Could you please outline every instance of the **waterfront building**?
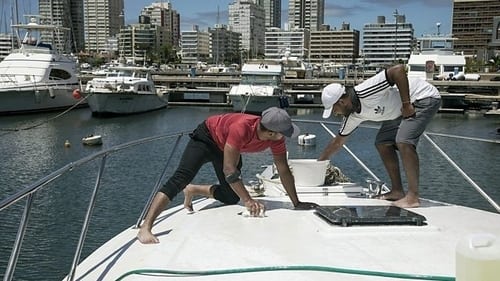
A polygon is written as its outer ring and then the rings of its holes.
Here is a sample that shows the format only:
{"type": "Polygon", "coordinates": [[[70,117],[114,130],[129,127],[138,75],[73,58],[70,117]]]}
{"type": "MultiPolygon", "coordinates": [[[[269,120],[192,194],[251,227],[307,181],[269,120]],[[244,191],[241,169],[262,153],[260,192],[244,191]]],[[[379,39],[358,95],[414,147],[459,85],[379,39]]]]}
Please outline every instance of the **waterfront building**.
{"type": "Polygon", "coordinates": [[[209,58],[210,54],[210,44],[209,33],[204,31],[199,30],[199,28],[196,24],[190,31],[181,31],[181,52],[182,63],[190,65],[196,65],[200,62],[207,62],[209,58]]]}
{"type": "Polygon", "coordinates": [[[373,23],[365,24],[363,28],[363,58],[364,64],[374,68],[383,67],[397,63],[407,63],[414,45],[415,45],[413,24],[407,23],[404,15],[400,14],[396,10],[394,14],[395,22],[386,23],[385,16],[377,16],[377,23],[373,23]]]}
{"type": "Polygon", "coordinates": [[[306,28],[312,31],[317,31],[324,23],[324,0],[289,0],[288,9],[288,21],[290,29],[297,28],[306,28]]]}
{"type": "Polygon", "coordinates": [[[241,34],[241,39],[240,48],[243,53],[243,56],[247,58],[256,58],[264,54],[265,38],[265,11],[263,7],[250,0],[237,0],[228,6],[229,15],[228,24],[232,30],[241,34]]]}
{"type": "Polygon", "coordinates": [[[281,0],[256,0],[258,4],[264,8],[265,12],[265,27],[268,28],[275,27],[277,28],[281,28],[281,0]]]}
{"type": "Polygon", "coordinates": [[[285,56],[285,53],[292,57],[297,57],[306,60],[309,58],[310,42],[310,30],[302,28],[297,28],[290,30],[282,30],[278,28],[268,28],[265,33],[265,59],[280,59],[285,56]]]}
{"type": "Polygon", "coordinates": [[[359,55],[360,35],[359,30],[351,30],[349,23],[343,23],[340,30],[330,30],[329,26],[324,26],[318,31],[311,31],[310,54],[310,62],[319,65],[326,63],[337,65],[347,65],[354,64],[359,55]]]}
{"type": "Polygon", "coordinates": [[[93,52],[97,53],[110,52],[107,49],[109,38],[116,37],[120,30],[124,25],[124,0],[83,0],[84,29],[85,33],[85,50],[88,52],[93,52]]]}
{"type": "Polygon", "coordinates": [[[129,25],[121,29],[119,36],[119,43],[120,57],[125,58],[129,63],[140,65],[145,65],[148,60],[151,60],[151,55],[160,53],[160,47],[165,43],[160,40],[165,40],[167,36],[163,35],[168,32],[166,28],[151,23],[150,18],[147,16],[143,15],[139,17],[139,23],[129,25]]]}
{"type": "MultiPolygon", "coordinates": [[[[85,34],[84,29],[83,2],[80,0],[39,0],[39,14],[42,20],[41,24],[50,24],[70,29],[69,32],[57,31],[54,35],[54,41],[55,47],[59,50],[70,50],[75,53],[83,50],[84,48],[85,34]]],[[[52,38],[53,34],[51,33],[43,33],[41,38],[52,38]]]]}
{"type": "Polygon", "coordinates": [[[159,39],[160,41],[165,42],[171,46],[175,49],[179,49],[180,37],[180,16],[178,12],[174,10],[170,2],[162,2],[158,3],[154,3],[150,5],[143,8],[140,15],[148,16],[150,19],[150,23],[164,28],[167,32],[163,33],[166,37],[165,39],[159,39]]]}
{"type": "Polygon", "coordinates": [[[233,31],[228,28],[228,26],[221,24],[217,24],[212,28],[208,29],[210,45],[210,58],[212,58],[212,62],[217,65],[224,64],[239,63],[241,59],[240,55],[240,50],[239,45],[241,38],[241,34],[233,31]]]}
{"type": "MultiPolygon", "coordinates": [[[[491,42],[489,46],[492,51],[492,57],[500,57],[500,16],[498,16],[493,18],[493,29],[491,42]]],[[[489,59],[488,62],[491,62],[491,59],[489,59]]]]}
{"type": "Polygon", "coordinates": [[[458,38],[454,45],[455,51],[463,52],[465,56],[474,57],[484,62],[488,61],[492,53],[499,47],[491,46],[490,44],[495,33],[498,35],[498,25],[494,27],[494,18],[500,16],[500,0],[453,0],[453,9],[452,30],[453,36],[458,38]]]}

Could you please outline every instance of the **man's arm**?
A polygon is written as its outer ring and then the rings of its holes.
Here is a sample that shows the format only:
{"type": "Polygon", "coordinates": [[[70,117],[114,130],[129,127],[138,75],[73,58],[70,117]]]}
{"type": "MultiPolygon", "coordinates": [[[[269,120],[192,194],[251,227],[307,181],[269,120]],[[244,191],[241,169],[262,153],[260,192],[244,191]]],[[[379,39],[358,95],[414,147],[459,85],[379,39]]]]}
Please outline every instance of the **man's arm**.
{"type": "Polygon", "coordinates": [[[412,116],[416,113],[410,100],[409,84],[407,75],[405,69],[404,65],[397,65],[390,67],[392,68],[387,69],[387,79],[391,84],[395,84],[398,88],[400,96],[402,103],[402,110],[401,108],[403,118],[407,118],[412,116]]]}
{"type": "Polygon", "coordinates": [[[265,211],[265,206],[252,198],[246,189],[241,178],[240,172],[237,168],[238,163],[240,158],[240,151],[227,143],[224,147],[223,171],[226,177],[226,180],[238,196],[252,216],[257,216],[263,211],[265,211]]]}
{"type": "Polygon", "coordinates": [[[332,155],[336,153],[340,150],[347,140],[348,136],[342,136],[338,135],[334,138],[333,138],[327,146],[320,155],[318,159],[318,161],[329,160],[332,155]]]}
{"type": "Polygon", "coordinates": [[[280,180],[295,208],[300,210],[311,209],[319,206],[315,203],[305,202],[301,202],[298,198],[296,190],[294,178],[290,170],[287,159],[286,154],[281,154],[279,155],[274,155],[274,161],[279,174],[280,180]]]}

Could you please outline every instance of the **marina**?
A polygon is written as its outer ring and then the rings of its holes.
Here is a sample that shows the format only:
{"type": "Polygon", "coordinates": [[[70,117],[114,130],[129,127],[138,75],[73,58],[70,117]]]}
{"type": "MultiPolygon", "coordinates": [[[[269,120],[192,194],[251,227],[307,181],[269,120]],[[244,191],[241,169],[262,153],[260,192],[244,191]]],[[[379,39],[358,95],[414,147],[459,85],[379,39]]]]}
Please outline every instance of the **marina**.
{"type": "MultiPolygon", "coordinates": [[[[195,76],[190,76],[187,70],[183,76],[179,70],[174,72],[156,73],[152,76],[155,84],[164,87],[169,94],[169,104],[174,105],[208,105],[222,107],[232,107],[228,94],[232,86],[238,85],[241,81],[240,72],[226,73],[197,72],[195,76]]],[[[444,110],[462,112],[467,108],[467,104],[471,104],[471,109],[477,109],[489,107],[491,103],[500,100],[500,81],[489,81],[495,74],[482,74],[482,79],[478,81],[428,80],[439,89],[444,101],[450,100],[449,104],[445,103],[444,110]]],[[[333,82],[354,85],[358,84],[369,76],[352,73],[344,79],[323,77],[299,79],[283,78],[281,82],[284,94],[289,97],[289,106],[301,108],[321,107],[321,91],[323,87],[333,82]],[[303,96],[310,97],[304,101],[303,96]]],[[[84,76],[81,81],[87,81],[90,77],[84,76]]]]}
{"type": "MultiPolygon", "coordinates": [[[[345,4],[352,11],[337,29],[338,18],[327,1],[250,1],[222,1],[222,20],[218,11],[214,26],[214,3],[200,0],[195,8],[186,1],[149,3],[138,1],[13,1],[2,3],[4,27],[10,19],[12,29],[0,34],[0,156],[0,277],[5,281],[63,280],[67,281],[128,280],[314,280],[379,281],[390,280],[497,281],[500,271],[500,190],[497,183],[500,172],[500,85],[499,36],[493,32],[498,25],[495,1],[453,1],[452,5],[428,8],[425,3],[392,5],[395,23],[384,18],[388,6],[366,2],[345,4]],[[399,161],[383,162],[383,149],[373,144],[378,138],[379,123],[365,122],[352,133],[353,137],[330,159],[316,161],[342,125],[342,115],[324,119],[320,92],[332,82],[355,86],[392,64],[405,64],[408,76],[420,76],[438,88],[443,101],[417,145],[419,168],[409,159],[403,144],[390,155],[400,154],[405,171],[399,181],[386,174],[399,161]],[[214,173],[212,165],[203,165],[191,183],[195,185],[242,181],[243,185],[231,186],[242,200],[227,206],[205,194],[190,199],[192,189],[174,184],[179,193],[153,222],[153,233],[159,242],[139,229],[158,191],[171,175],[184,172],[179,163],[198,151],[194,148],[183,151],[199,124],[214,114],[241,112],[259,114],[271,105],[286,109],[301,132],[256,123],[258,136],[229,127],[259,145],[255,138],[276,140],[282,135],[295,135],[286,140],[286,159],[283,145],[271,148],[278,156],[266,151],[241,155],[242,166],[228,176],[214,173]],[[433,18],[451,19],[451,32],[471,44],[459,46],[461,53],[454,53],[453,38],[415,38],[433,18]],[[391,181],[397,197],[400,183],[414,201],[407,205],[376,198],[391,190],[391,181]],[[17,17],[34,12],[41,16],[28,16],[26,24],[17,17]],[[377,15],[377,23],[357,22],[377,15]],[[260,211],[246,207],[253,199],[260,211]],[[474,13],[473,24],[463,11],[474,13]],[[425,23],[418,12],[427,11],[425,23]],[[475,37],[486,30],[486,38],[475,37]],[[416,181],[419,193],[412,193],[416,181]]],[[[228,172],[228,161],[237,160],[233,147],[235,133],[226,146],[223,174],[228,172]]],[[[399,109],[381,105],[370,113],[398,115],[399,109]]],[[[400,76],[383,81],[405,86],[401,67],[400,76]]],[[[411,105],[400,109],[409,118],[411,105]]],[[[207,158],[216,153],[204,147],[207,158]]]]}

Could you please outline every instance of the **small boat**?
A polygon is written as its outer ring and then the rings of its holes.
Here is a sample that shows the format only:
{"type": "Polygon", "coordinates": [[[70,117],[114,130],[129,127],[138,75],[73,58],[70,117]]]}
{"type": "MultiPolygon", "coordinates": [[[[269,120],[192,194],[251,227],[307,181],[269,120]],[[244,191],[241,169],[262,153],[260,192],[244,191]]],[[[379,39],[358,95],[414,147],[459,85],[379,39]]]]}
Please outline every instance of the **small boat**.
{"type": "Polygon", "coordinates": [[[96,77],[89,81],[86,86],[85,93],[88,97],[88,103],[93,115],[124,115],[140,113],[161,109],[167,107],[168,103],[168,92],[157,88],[152,79],[151,71],[149,68],[132,66],[121,65],[110,67],[107,71],[105,77],[96,77]]]}
{"type": "Polygon", "coordinates": [[[77,63],[76,58],[70,55],[66,55],[59,51],[54,43],[47,34],[54,34],[68,30],[62,27],[41,23],[41,18],[36,16],[29,16],[29,23],[12,25],[16,35],[24,32],[24,38],[19,38],[19,48],[14,50],[0,62],[0,114],[18,114],[66,109],[75,106],[86,106],[86,101],[81,98],[79,81],[77,75],[77,63]],[[42,32],[44,36],[42,41],[42,32]]]}
{"type": "Polygon", "coordinates": [[[256,62],[245,63],[242,68],[241,73],[241,79],[239,84],[231,87],[228,96],[234,111],[252,113],[258,114],[270,107],[288,108],[289,104],[289,97],[284,92],[282,85],[282,81],[284,73],[283,66],[277,62],[269,61],[254,61],[256,62]]]}
{"type": "Polygon", "coordinates": [[[87,136],[83,138],[82,139],[82,144],[87,145],[102,145],[102,139],[101,135],[92,135],[92,134],[87,136]]]}

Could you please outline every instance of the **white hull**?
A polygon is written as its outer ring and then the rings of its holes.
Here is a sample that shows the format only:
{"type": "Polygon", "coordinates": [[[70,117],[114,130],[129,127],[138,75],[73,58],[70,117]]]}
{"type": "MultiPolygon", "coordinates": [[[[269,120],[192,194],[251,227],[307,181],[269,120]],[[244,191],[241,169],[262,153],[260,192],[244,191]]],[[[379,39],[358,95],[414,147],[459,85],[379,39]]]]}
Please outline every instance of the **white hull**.
{"type": "Polygon", "coordinates": [[[37,90],[30,87],[24,90],[19,90],[15,89],[6,91],[0,89],[0,114],[4,114],[25,113],[58,110],[68,108],[74,105],[79,101],[72,96],[73,89],[78,88],[78,85],[70,85],[65,88],[58,88],[54,86],[43,87],[37,90]]]}
{"type": "Polygon", "coordinates": [[[156,110],[167,107],[168,103],[168,95],[166,94],[161,97],[156,94],[146,94],[124,93],[94,93],[88,97],[88,104],[93,114],[115,114],[120,115],[140,113],[156,110]]]}
{"type": "Polygon", "coordinates": [[[270,107],[277,107],[281,108],[288,107],[288,100],[286,96],[260,96],[238,95],[228,95],[231,101],[232,107],[234,111],[242,112],[259,113],[270,107]]]}

